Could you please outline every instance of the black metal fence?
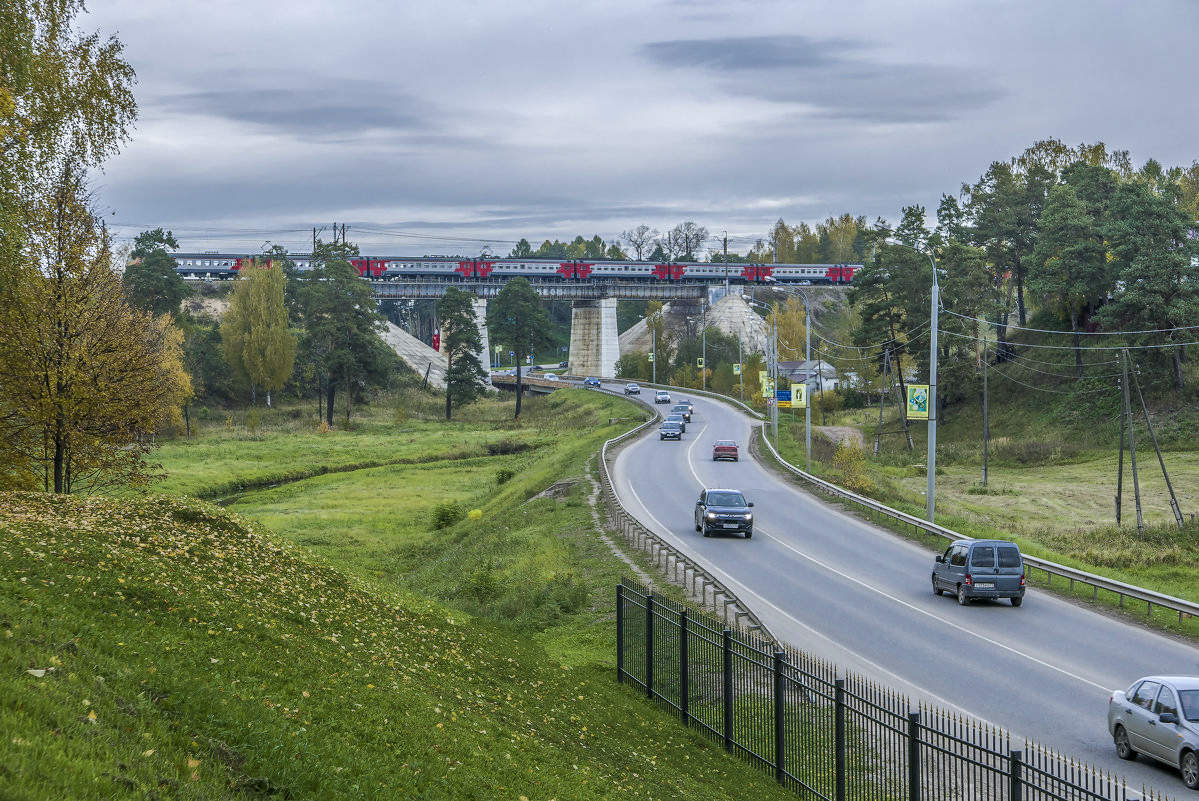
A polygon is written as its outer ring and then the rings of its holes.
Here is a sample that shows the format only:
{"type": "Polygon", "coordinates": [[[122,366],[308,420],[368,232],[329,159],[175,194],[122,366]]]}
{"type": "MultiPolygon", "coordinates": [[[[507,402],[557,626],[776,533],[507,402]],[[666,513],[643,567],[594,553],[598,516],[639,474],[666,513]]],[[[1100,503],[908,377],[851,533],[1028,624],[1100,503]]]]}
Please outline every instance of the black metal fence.
{"type": "Polygon", "coordinates": [[[907,697],[856,675],[839,675],[835,666],[794,649],[726,628],[718,619],[656,595],[626,578],[617,588],[617,680],[633,685],[677,714],[684,725],[697,727],[729,751],[772,773],[777,781],[806,798],[838,801],[1166,801],[1166,797],[1143,789],[1132,791],[1121,780],[1034,744],[1012,750],[1008,732],[924,704],[914,708],[907,697]]]}

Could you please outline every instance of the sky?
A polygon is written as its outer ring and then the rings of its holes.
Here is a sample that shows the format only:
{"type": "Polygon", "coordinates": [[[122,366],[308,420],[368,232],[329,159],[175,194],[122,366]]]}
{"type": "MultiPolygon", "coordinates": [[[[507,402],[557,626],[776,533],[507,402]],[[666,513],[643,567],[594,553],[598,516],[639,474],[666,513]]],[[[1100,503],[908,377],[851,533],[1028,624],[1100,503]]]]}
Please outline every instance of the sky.
{"type": "Polygon", "coordinates": [[[896,220],[902,206],[919,203],[934,211],[939,199],[1040,139],[1055,137],[1069,144],[1101,140],[1134,158],[1186,165],[1199,158],[1199,108],[1193,89],[1199,65],[1199,2],[1192,0],[912,1],[573,0],[568,2],[221,0],[171,2],[92,0],[80,27],[119,37],[136,72],[140,117],[131,142],[93,178],[100,206],[120,237],[160,225],[175,230],[184,249],[256,252],[268,241],[299,252],[311,245],[312,227],[344,222],[365,253],[389,255],[506,253],[514,240],[599,235],[610,240],[641,222],[661,230],[692,219],[742,253],[780,217],[794,225],[845,213],[896,220]]]}

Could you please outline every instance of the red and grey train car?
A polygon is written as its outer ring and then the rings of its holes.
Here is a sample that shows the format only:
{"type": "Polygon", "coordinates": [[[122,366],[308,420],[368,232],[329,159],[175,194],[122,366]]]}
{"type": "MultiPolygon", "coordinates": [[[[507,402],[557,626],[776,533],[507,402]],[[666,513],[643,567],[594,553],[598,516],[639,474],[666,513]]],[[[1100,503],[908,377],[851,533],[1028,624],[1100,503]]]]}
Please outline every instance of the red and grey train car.
{"type": "MultiPolygon", "coordinates": [[[[464,281],[517,277],[548,281],[605,281],[710,282],[726,280],[742,284],[783,283],[816,284],[849,284],[861,264],[771,264],[691,262],[685,263],[659,263],[632,261],[490,258],[466,259],[454,257],[370,257],[350,259],[363,277],[375,280],[415,280],[431,278],[464,281]]],[[[174,255],[180,273],[189,278],[231,278],[254,257],[245,255],[201,253],[174,255]]],[[[301,254],[291,256],[300,271],[311,269],[310,257],[301,254]]]]}

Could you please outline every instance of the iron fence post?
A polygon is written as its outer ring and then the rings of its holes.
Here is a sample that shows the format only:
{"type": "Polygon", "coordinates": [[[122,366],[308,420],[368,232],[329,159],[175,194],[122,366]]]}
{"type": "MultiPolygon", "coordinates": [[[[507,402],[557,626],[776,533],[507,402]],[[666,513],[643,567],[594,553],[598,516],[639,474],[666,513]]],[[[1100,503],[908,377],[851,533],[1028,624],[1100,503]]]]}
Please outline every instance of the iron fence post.
{"type": "Polygon", "coordinates": [[[680,674],[679,704],[681,719],[686,727],[689,723],[689,711],[688,707],[689,685],[688,668],[689,664],[688,651],[688,614],[687,609],[683,608],[680,614],[680,640],[679,644],[680,664],[679,668],[680,674]]]}
{"type": "Polygon", "coordinates": [[[649,699],[653,699],[653,647],[654,643],[653,622],[653,596],[651,592],[646,597],[646,623],[645,627],[646,649],[645,663],[646,667],[646,692],[649,699]]]}
{"type": "Polygon", "coordinates": [[[835,745],[835,797],[837,801],[845,801],[847,793],[846,782],[846,767],[845,698],[845,680],[838,677],[835,681],[835,727],[834,731],[835,745]]]}
{"type": "Polygon", "coordinates": [[[785,697],[783,668],[785,655],[782,651],[775,651],[773,663],[774,677],[774,733],[775,767],[776,780],[781,784],[785,784],[786,770],[784,755],[785,751],[784,701],[785,697]]]}
{"type": "Polygon", "coordinates": [[[617,640],[616,647],[617,675],[618,683],[622,683],[624,672],[624,588],[622,583],[618,583],[616,590],[616,636],[617,640]]]}
{"type": "Polygon", "coordinates": [[[908,749],[908,801],[920,801],[921,794],[920,781],[920,713],[917,711],[908,713],[907,745],[908,749]]]}
{"type": "Polygon", "coordinates": [[[733,744],[732,734],[733,718],[733,689],[731,631],[725,627],[722,632],[723,666],[723,732],[724,746],[726,750],[731,752],[733,744]]]}
{"type": "Polygon", "coordinates": [[[1018,750],[1011,750],[1009,756],[1009,801],[1022,801],[1022,790],[1023,786],[1022,773],[1022,751],[1018,750]]]}

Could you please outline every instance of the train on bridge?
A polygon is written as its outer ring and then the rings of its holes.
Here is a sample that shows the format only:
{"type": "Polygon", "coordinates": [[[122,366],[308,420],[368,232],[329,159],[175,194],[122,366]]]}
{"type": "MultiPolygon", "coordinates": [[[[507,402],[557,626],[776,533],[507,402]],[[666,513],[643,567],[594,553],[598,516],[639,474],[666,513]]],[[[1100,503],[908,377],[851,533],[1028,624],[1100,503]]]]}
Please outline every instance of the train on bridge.
{"type": "MultiPolygon", "coordinates": [[[[529,258],[389,257],[368,256],[349,260],[363,277],[378,281],[441,280],[469,282],[473,280],[500,280],[520,276],[532,279],[578,282],[625,281],[710,283],[723,280],[744,284],[790,283],[848,285],[861,264],[773,264],[696,262],[678,263],[660,263],[631,261],[537,259],[529,258]]],[[[241,267],[256,257],[244,254],[198,253],[174,253],[178,273],[188,279],[228,279],[236,276],[241,267]]],[[[312,269],[311,256],[296,254],[290,256],[300,271],[312,269]]]]}

